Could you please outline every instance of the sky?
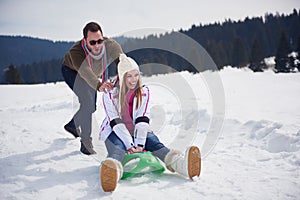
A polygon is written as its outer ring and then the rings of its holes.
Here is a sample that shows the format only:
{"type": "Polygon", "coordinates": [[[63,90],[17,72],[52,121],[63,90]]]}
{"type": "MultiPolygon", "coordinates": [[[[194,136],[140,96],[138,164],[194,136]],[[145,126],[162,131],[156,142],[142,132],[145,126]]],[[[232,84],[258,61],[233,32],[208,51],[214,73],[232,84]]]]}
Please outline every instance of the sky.
{"type": "Polygon", "coordinates": [[[217,22],[223,22],[227,19],[236,20],[243,20],[247,17],[254,17],[263,16],[267,13],[291,14],[295,7],[299,11],[300,5],[300,0],[225,0],[186,0],[182,1],[172,0],[105,0],[107,1],[99,0],[0,0],[0,35],[17,35],[34,37],[56,41],[74,41],[82,39],[82,30],[86,23],[93,21],[98,22],[101,26],[105,36],[114,37],[123,35],[130,36],[140,36],[156,32],[177,31],[180,29],[187,30],[193,25],[206,24],[217,22]]]}

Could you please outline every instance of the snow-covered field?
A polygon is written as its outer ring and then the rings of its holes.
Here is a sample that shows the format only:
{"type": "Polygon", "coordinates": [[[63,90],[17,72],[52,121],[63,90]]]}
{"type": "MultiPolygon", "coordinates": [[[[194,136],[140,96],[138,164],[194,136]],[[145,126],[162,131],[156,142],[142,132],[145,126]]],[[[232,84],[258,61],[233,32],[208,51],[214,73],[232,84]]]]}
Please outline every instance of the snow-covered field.
{"type": "Polygon", "coordinates": [[[245,70],[226,68],[220,72],[195,74],[185,72],[144,78],[144,82],[151,86],[152,94],[152,126],[163,142],[169,146],[183,150],[187,145],[196,144],[202,149],[203,155],[201,176],[192,181],[166,171],[159,177],[151,174],[120,181],[116,191],[112,193],[104,193],[99,182],[99,163],[107,156],[103,143],[97,139],[98,129],[103,117],[100,94],[98,98],[98,110],[95,114],[93,122],[93,142],[98,154],[94,156],[85,156],[79,152],[80,142],[64,131],[63,126],[75,111],[78,105],[70,89],[63,83],[39,85],[1,85],[0,119],[0,199],[83,199],[214,199],[300,199],[300,73],[292,74],[275,74],[269,71],[262,73],[255,73],[245,70]],[[212,91],[216,88],[204,79],[215,75],[219,76],[222,84],[223,91],[212,91]],[[218,117],[220,127],[211,126],[215,113],[218,117]],[[211,133],[216,134],[212,141],[205,142],[211,133]],[[214,92],[221,95],[215,100],[214,92]],[[219,102],[217,110],[214,101],[219,102]],[[205,143],[209,148],[203,150],[205,143]]]}

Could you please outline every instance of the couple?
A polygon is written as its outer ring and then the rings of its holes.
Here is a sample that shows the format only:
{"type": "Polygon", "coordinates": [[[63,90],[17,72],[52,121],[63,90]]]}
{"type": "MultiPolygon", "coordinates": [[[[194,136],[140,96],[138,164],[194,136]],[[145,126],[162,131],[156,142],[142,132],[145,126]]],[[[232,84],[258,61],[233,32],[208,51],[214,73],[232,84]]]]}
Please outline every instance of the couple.
{"type": "MultiPolygon", "coordinates": [[[[143,152],[144,150],[151,151],[157,157],[166,164],[166,167],[173,172],[177,172],[182,175],[191,178],[200,175],[201,165],[200,151],[198,147],[194,146],[188,147],[184,154],[174,149],[170,149],[160,142],[157,136],[149,129],[149,102],[150,92],[148,87],[142,85],[139,67],[135,61],[131,58],[120,52],[117,63],[118,71],[118,76],[112,83],[106,82],[103,78],[104,74],[102,74],[102,83],[97,83],[96,90],[104,92],[103,97],[103,104],[106,116],[101,126],[100,137],[105,143],[108,152],[108,156],[101,164],[100,172],[102,188],[106,192],[114,191],[118,182],[122,176],[123,170],[122,162],[126,153],[129,154],[143,152]]],[[[85,144],[83,134],[81,134],[81,147],[85,144]]],[[[95,41],[103,40],[102,32],[100,38],[94,38],[95,41]]],[[[93,53],[92,49],[87,49],[88,51],[93,53]]],[[[87,37],[85,42],[90,43],[87,37]]],[[[99,53],[92,55],[94,56],[100,55],[99,53]]],[[[90,154],[95,152],[89,150],[90,154]]],[[[93,68],[89,68],[92,73],[93,68]]],[[[81,131],[83,131],[82,124],[81,125],[81,131]]],[[[90,142],[92,138],[88,138],[90,142]]],[[[76,130],[76,125],[73,129],[76,130]]],[[[79,76],[82,74],[78,72],[79,76]]],[[[85,150],[88,149],[84,146],[85,150]]]]}

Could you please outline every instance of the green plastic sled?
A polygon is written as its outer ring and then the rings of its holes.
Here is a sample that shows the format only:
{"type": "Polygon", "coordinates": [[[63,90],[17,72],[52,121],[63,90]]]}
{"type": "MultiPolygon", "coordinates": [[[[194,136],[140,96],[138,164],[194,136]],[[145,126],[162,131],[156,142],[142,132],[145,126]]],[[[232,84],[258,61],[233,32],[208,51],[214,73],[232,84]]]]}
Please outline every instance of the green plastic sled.
{"type": "Polygon", "coordinates": [[[160,173],[164,172],[165,168],[161,165],[160,161],[149,151],[145,152],[129,154],[126,154],[122,163],[123,165],[124,172],[123,173],[122,179],[126,179],[135,175],[148,173],[149,172],[160,173]],[[134,169],[127,168],[131,166],[129,165],[135,165],[134,169]],[[148,167],[147,171],[144,170],[148,167]]]}

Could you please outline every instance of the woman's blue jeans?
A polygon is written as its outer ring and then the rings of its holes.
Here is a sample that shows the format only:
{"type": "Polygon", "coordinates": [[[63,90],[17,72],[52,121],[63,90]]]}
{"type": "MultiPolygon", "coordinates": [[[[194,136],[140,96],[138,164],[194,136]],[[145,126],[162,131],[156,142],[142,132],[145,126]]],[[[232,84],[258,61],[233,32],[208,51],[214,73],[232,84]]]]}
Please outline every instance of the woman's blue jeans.
{"type": "MultiPolygon", "coordinates": [[[[115,159],[121,162],[123,161],[126,151],[127,150],[124,144],[120,138],[113,132],[112,132],[105,141],[105,143],[108,153],[108,157],[114,158],[115,159]]],[[[161,143],[156,135],[152,132],[148,132],[146,141],[144,149],[151,152],[162,161],[164,161],[166,155],[170,150],[170,149],[166,147],[161,143]]]]}

